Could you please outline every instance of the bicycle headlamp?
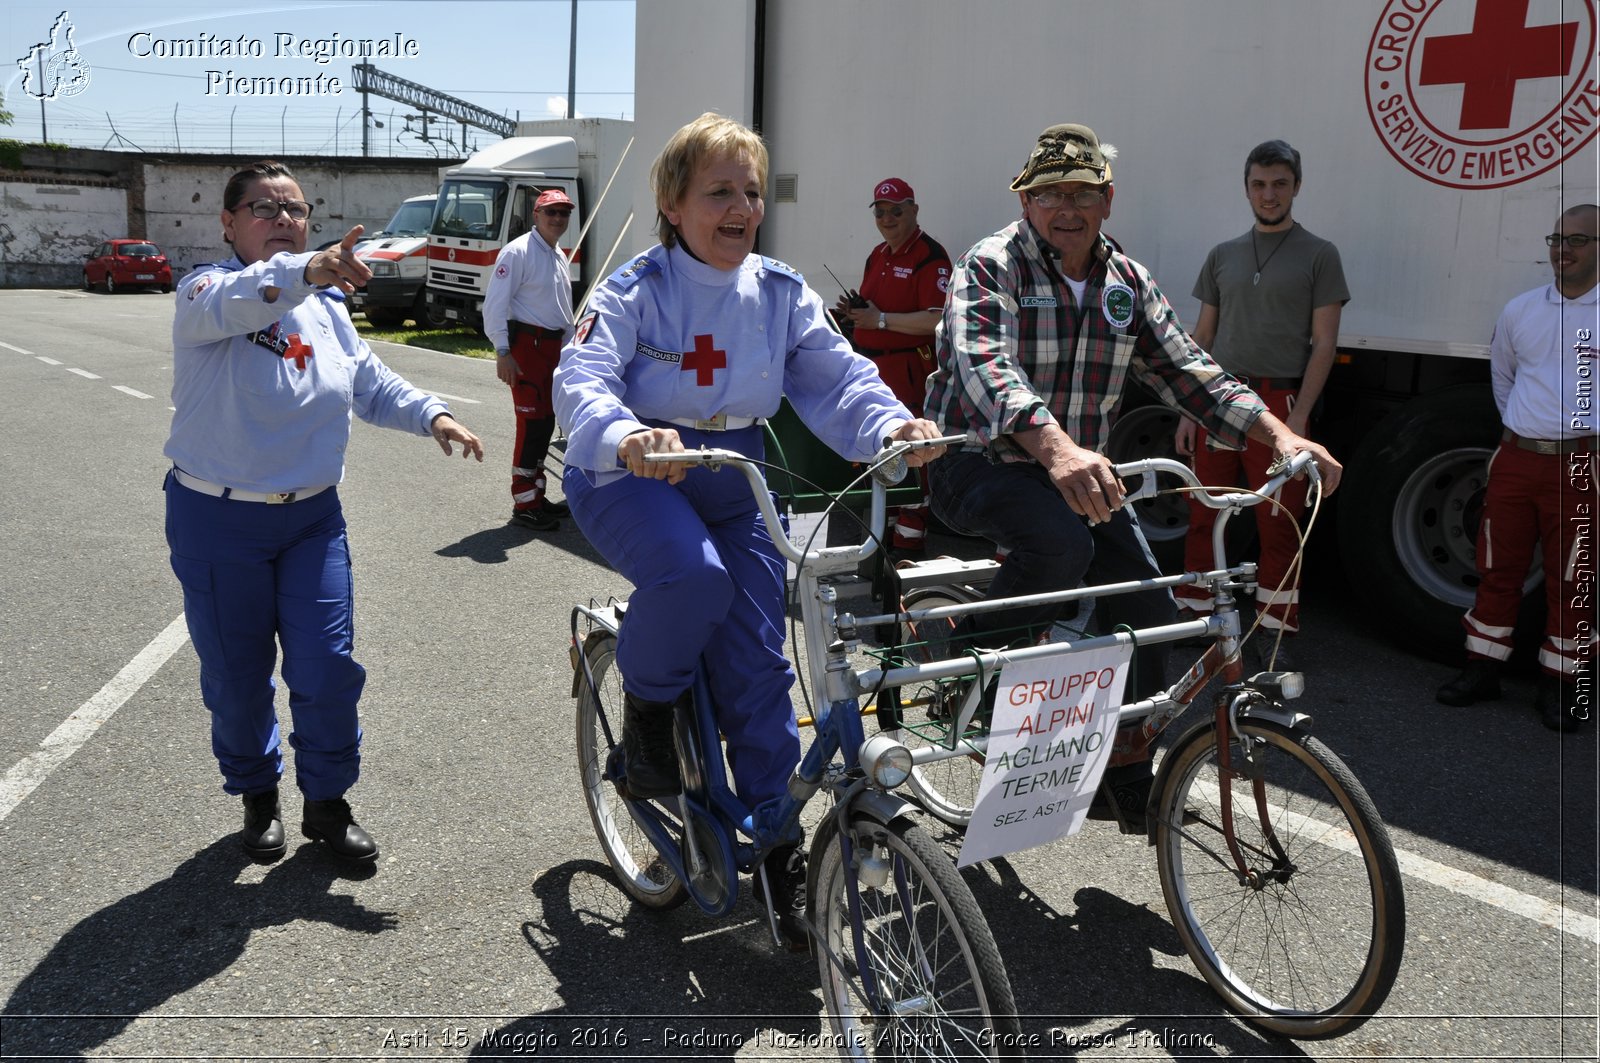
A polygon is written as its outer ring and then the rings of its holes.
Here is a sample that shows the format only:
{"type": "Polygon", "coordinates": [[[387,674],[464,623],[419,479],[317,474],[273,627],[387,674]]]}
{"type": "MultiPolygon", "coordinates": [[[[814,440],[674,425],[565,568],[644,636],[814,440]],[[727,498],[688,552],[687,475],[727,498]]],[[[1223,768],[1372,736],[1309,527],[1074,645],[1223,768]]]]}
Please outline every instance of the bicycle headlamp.
{"type": "Polygon", "coordinates": [[[861,765],[870,780],[885,790],[892,789],[904,783],[911,773],[913,763],[911,750],[886,734],[877,734],[862,744],[859,757],[861,765]]]}

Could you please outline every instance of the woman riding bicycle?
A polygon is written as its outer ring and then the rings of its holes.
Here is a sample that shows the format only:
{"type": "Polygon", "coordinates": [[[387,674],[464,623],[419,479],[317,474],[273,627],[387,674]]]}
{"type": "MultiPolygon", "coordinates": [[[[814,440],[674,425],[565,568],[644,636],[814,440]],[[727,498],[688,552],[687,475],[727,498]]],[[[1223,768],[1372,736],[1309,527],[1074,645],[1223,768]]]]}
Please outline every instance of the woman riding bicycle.
{"type": "MultiPolygon", "coordinates": [[[[660,241],[598,286],[555,375],[555,410],[569,437],[563,488],[575,521],[608,562],[635,585],[616,650],[625,693],[623,739],[626,786],[636,800],[672,796],[681,790],[673,738],[673,709],[703,664],[738,796],[751,811],[783,794],[801,751],[789,692],[795,675],[784,653],[784,561],[770,539],[745,480],[678,463],[646,464],[644,455],[715,446],[760,459],[764,453],[762,419],[775,414],[784,395],[812,431],[847,459],[868,460],[885,440],[936,439],[934,424],[914,417],[829,323],[821,300],[789,266],[751,253],[763,215],[769,156],[759,135],[733,120],[708,112],[675,133],[651,169],[660,241]]],[[[781,933],[791,948],[804,949],[804,858],[797,839],[765,857],[781,933]]],[[[908,464],[921,465],[943,451],[933,447],[906,455],[908,464]]]]}

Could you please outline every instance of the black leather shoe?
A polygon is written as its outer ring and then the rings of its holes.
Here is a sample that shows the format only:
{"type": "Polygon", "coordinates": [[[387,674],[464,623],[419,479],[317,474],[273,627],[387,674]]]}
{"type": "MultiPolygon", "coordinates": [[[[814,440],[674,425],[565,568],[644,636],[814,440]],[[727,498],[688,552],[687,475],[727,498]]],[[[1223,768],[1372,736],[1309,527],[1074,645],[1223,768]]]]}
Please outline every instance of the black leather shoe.
{"type": "Polygon", "coordinates": [[[1285,638],[1280,641],[1275,632],[1258,632],[1249,643],[1259,671],[1292,672],[1300,670],[1290,647],[1291,639],[1285,638]]]}
{"type": "Polygon", "coordinates": [[[243,795],[244,816],[241,840],[244,848],[252,857],[263,860],[271,860],[280,857],[285,853],[287,845],[282,823],[278,789],[274,787],[269,790],[254,794],[243,795]]]}
{"type": "Polygon", "coordinates": [[[1501,662],[1486,658],[1469,658],[1465,667],[1459,674],[1437,690],[1435,699],[1442,704],[1460,707],[1470,705],[1480,701],[1498,699],[1501,695],[1500,676],[1501,662]]]}
{"type": "Polygon", "coordinates": [[[675,706],[671,703],[649,702],[626,693],[625,700],[622,742],[624,750],[624,774],[628,793],[633,799],[642,800],[673,796],[682,791],[674,734],[675,706]]]}
{"type": "Polygon", "coordinates": [[[541,508],[547,513],[558,518],[566,518],[571,516],[569,505],[563,501],[553,501],[546,499],[541,508]]]}
{"type": "Polygon", "coordinates": [[[372,861],[378,854],[378,847],[366,832],[355,823],[349,804],[342,798],[317,801],[305,800],[302,823],[302,833],[309,839],[326,842],[338,857],[355,861],[372,861]]]}
{"type": "Polygon", "coordinates": [[[762,869],[771,886],[772,900],[771,907],[775,920],[779,943],[789,952],[810,952],[811,942],[805,919],[807,904],[807,869],[806,854],[798,844],[776,847],[764,859],[752,879],[752,893],[759,904],[767,906],[767,891],[763,883],[762,869]]]}
{"type": "Polygon", "coordinates": [[[561,521],[550,511],[548,505],[532,509],[514,510],[511,519],[511,523],[537,531],[550,531],[559,530],[561,521]]]}
{"type": "Polygon", "coordinates": [[[1553,676],[1541,674],[1538,683],[1535,706],[1544,725],[1553,731],[1574,732],[1581,727],[1581,718],[1577,715],[1576,694],[1576,684],[1567,684],[1553,676]]]}

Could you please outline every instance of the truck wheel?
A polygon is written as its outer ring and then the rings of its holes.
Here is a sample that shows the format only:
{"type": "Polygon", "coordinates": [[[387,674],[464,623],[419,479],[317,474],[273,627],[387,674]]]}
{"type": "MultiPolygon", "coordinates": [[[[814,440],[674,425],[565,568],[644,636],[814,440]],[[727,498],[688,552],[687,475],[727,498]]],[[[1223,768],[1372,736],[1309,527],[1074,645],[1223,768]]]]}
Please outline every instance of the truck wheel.
{"type": "MultiPolygon", "coordinates": [[[[1462,616],[1472,605],[1477,584],[1476,545],[1487,479],[1487,462],[1499,440],[1500,420],[1488,387],[1462,384],[1411,400],[1369,431],[1349,466],[1338,502],[1340,548],[1349,582],[1363,588],[1362,613],[1386,627],[1400,646],[1442,661],[1459,662],[1463,653],[1462,616]]],[[[1524,609],[1524,628],[1538,610],[1538,595],[1524,609]]],[[[1530,578],[1529,589],[1537,589],[1541,579],[1536,571],[1530,578]]]]}
{"type": "Polygon", "coordinates": [[[418,324],[437,329],[449,327],[450,321],[443,308],[440,304],[428,302],[426,298],[426,290],[418,293],[417,302],[417,318],[418,324]]]}
{"type": "MultiPolygon", "coordinates": [[[[1174,435],[1181,415],[1153,398],[1147,403],[1122,410],[1106,441],[1105,454],[1115,464],[1147,458],[1168,458],[1183,461],[1174,449],[1174,435]]],[[[1135,516],[1162,572],[1171,573],[1182,571],[1185,538],[1189,522],[1188,506],[1184,493],[1158,495],[1135,503],[1135,516]]],[[[1161,477],[1161,487],[1173,486],[1168,477],[1161,477]]]]}
{"type": "Polygon", "coordinates": [[[368,321],[373,327],[386,329],[397,328],[404,324],[405,316],[403,311],[390,307],[368,307],[365,311],[365,315],[368,321]]]}

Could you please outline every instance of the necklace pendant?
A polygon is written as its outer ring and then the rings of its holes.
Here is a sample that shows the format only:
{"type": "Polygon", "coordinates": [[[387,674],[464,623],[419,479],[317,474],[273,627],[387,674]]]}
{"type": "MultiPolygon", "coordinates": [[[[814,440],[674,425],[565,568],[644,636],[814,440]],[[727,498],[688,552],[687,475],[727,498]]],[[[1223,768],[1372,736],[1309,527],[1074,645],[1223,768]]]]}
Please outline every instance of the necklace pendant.
{"type": "Polygon", "coordinates": [[[1261,274],[1258,269],[1253,276],[1252,282],[1253,286],[1259,285],[1261,274]]]}

